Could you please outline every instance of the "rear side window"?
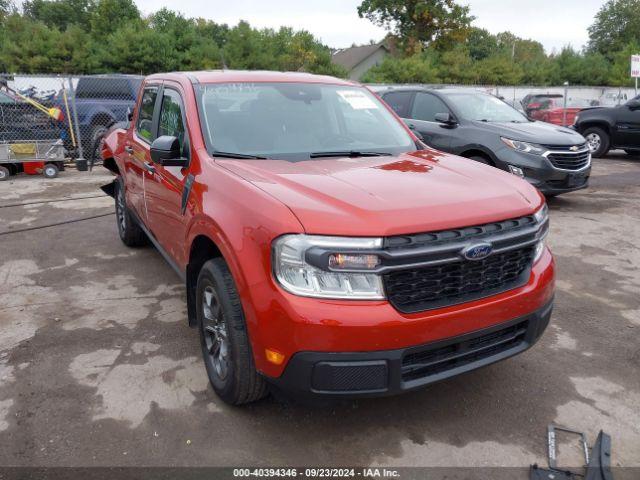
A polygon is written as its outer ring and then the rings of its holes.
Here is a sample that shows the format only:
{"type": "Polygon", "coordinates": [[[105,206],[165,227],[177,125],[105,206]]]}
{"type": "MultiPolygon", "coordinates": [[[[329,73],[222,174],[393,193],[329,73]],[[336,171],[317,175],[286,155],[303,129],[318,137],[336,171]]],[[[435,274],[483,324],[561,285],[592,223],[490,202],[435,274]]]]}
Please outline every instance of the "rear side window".
{"type": "Polygon", "coordinates": [[[414,94],[414,92],[394,92],[385,94],[383,98],[386,103],[394,110],[396,114],[402,118],[408,118],[410,114],[411,101],[414,94]]]}
{"type": "Polygon", "coordinates": [[[93,99],[132,100],[133,100],[135,95],[133,88],[135,87],[129,79],[123,78],[92,77],[90,78],[81,78],[78,82],[75,94],[76,98],[93,99]]]}
{"type": "Polygon", "coordinates": [[[410,118],[424,121],[435,122],[435,116],[439,113],[449,113],[449,110],[442,100],[431,94],[421,92],[416,94],[413,106],[412,113],[410,118]]]}
{"type": "Polygon", "coordinates": [[[180,142],[181,150],[185,152],[185,127],[183,121],[183,110],[181,98],[177,91],[165,88],[163,92],[162,104],[160,112],[158,136],[166,135],[176,137],[180,142]]]}
{"type": "Polygon", "coordinates": [[[159,87],[146,87],[143,92],[136,125],[136,132],[140,137],[149,142],[153,141],[153,131],[152,127],[153,123],[153,114],[159,87]]]}

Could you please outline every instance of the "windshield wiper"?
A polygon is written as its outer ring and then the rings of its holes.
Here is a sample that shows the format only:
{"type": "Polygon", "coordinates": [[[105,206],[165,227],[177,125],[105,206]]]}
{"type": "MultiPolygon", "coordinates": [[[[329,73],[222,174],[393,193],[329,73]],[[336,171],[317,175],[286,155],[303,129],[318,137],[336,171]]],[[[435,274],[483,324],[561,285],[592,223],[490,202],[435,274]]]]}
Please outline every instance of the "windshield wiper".
{"type": "Polygon", "coordinates": [[[217,151],[213,151],[212,154],[213,157],[229,158],[236,159],[267,159],[267,157],[263,156],[251,155],[238,153],[228,152],[217,151]]]}
{"type": "Polygon", "coordinates": [[[350,157],[348,158],[365,157],[392,156],[390,155],[392,154],[385,152],[365,151],[347,150],[345,151],[336,151],[318,152],[314,152],[310,154],[310,158],[317,158],[340,157],[350,157]]]}

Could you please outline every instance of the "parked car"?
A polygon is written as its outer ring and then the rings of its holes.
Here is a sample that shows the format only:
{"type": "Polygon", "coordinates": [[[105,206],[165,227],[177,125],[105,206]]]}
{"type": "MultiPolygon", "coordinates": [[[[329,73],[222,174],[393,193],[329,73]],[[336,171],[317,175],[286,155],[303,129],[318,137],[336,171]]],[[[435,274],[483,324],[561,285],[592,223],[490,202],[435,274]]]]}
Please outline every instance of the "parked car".
{"type": "MultiPolygon", "coordinates": [[[[75,102],[77,110],[79,129],[85,158],[93,160],[99,159],[102,140],[109,127],[118,122],[126,121],[128,112],[133,109],[143,77],[134,75],[96,75],[80,77],[75,90],[75,102]]],[[[62,98],[57,101],[62,105],[62,98]]]]}
{"type": "Polygon", "coordinates": [[[146,79],[130,127],[112,129],[104,141],[104,166],[117,176],[105,190],[115,196],[117,229],[124,244],[135,247],[151,240],[186,283],[189,325],[199,328],[204,363],[213,388],[224,401],[237,405],[263,397],[268,384],[296,394],[330,397],[389,395],[406,391],[519,354],[537,341],[550,320],[554,292],[554,261],[544,242],[549,223],[543,195],[521,179],[478,163],[419,146],[419,140],[369,89],[341,79],[297,73],[224,71],[151,75],[146,79]]]}
{"type": "Polygon", "coordinates": [[[419,88],[408,88],[382,92],[382,97],[400,117],[404,118],[409,127],[421,135],[426,143],[436,149],[458,155],[499,168],[525,179],[547,196],[553,196],[587,187],[591,168],[591,156],[583,137],[570,129],[531,120],[496,97],[484,93],[459,91],[455,89],[430,90],[419,88]]]}
{"type": "Polygon", "coordinates": [[[562,126],[574,125],[576,115],[583,109],[593,107],[592,102],[580,99],[568,99],[566,109],[564,103],[564,96],[551,98],[537,103],[530,103],[528,114],[529,118],[562,126]]]}
{"type": "Polygon", "coordinates": [[[589,149],[594,157],[602,157],[611,149],[622,149],[631,155],[640,154],[640,95],[630,100],[625,104],[617,107],[592,109],[581,111],[575,120],[574,128],[586,138],[589,149]]]}

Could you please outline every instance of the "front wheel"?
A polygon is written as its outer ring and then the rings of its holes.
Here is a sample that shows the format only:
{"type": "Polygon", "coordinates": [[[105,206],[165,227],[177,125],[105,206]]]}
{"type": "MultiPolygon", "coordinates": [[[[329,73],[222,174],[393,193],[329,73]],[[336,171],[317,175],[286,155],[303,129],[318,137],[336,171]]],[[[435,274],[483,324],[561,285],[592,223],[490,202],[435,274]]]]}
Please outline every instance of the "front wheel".
{"type": "Polygon", "coordinates": [[[602,157],[608,152],[610,144],[610,139],[608,134],[602,129],[598,127],[589,127],[583,133],[583,135],[587,141],[587,145],[593,157],[597,158],[602,157]]]}
{"type": "Polygon", "coordinates": [[[265,380],[256,370],[240,300],[231,274],[224,260],[218,258],[207,261],[203,266],[199,275],[196,287],[196,301],[198,322],[203,358],[210,382],[217,395],[228,404],[239,405],[258,400],[266,395],[267,389],[265,380]]]}
{"type": "Polygon", "coordinates": [[[137,224],[128,208],[126,201],[124,181],[122,177],[118,177],[115,184],[115,211],[119,236],[124,244],[130,247],[136,247],[146,245],[148,239],[141,227],[137,224]]]}
{"type": "Polygon", "coordinates": [[[10,173],[9,169],[3,166],[0,166],[0,181],[5,181],[9,180],[10,174],[10,173]]]}

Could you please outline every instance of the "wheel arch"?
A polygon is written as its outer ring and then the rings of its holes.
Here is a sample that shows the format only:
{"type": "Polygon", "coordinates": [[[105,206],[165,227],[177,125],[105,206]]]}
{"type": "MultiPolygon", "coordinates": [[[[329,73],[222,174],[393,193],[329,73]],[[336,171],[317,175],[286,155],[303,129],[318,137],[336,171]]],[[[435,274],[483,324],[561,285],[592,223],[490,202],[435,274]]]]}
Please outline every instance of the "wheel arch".
{"type": "Polygon", "coordinates": [[[105,110],[100,110],[95,112],[91,119],[90,125],[93,127],[101,125],[107,127],[109,127],[115,123],[116,121],[113,115],[109,111],[105,110]]]}
{"type": "Polygon", "coordinates": [[[495,158],[492,153],[483,148],[478,146],[474,146],[463,151],[458,155],[466,158],[470,158],[476,156],[484,157],[490,162],[492,166],[496,167],[496,162],[495,158]]]}
{"type": "Polygon", "coordinates": [[[197,319],[195,307],[195,288],[197,284],[198,276],[203,265],[208,261],[215,258],[222,258],[225,262],[231,272],[234,279],[237,284],[237,288],[240,289],[242,280],[239,274],[238,267],[230,257],[230,254],[224,246],[224,241],[219,235],[215,235],[215,229],[209,225],[207,229],[201,220],[196,228],[191,232],[188,253],[188,262],[185,269],[187,296],[188,322],[190,327],[197,327],[197,319]]]}
{"type": "Polygon", "coordinates": [[[583,134],[587,129],[596,127],[603,129],[611,138],[612,132],[612,127],[608,121],[602,120],[588,120],[581,123],[579,127],[580,134],[583,134]]]}

